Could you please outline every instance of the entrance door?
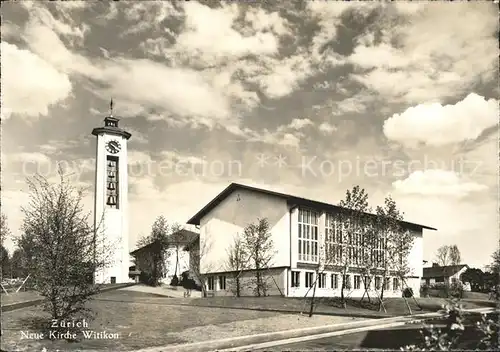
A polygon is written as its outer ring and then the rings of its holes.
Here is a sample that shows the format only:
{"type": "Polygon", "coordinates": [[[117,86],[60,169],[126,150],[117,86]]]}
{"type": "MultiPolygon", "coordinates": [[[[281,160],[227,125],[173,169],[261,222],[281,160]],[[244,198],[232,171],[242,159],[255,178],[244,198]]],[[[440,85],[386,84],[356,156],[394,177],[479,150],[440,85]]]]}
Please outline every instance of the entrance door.
{"type": "Polygon", "coordinates": [[[115,284],[116,282],[116,277],[111,277],[111,284],[115,284]]]}

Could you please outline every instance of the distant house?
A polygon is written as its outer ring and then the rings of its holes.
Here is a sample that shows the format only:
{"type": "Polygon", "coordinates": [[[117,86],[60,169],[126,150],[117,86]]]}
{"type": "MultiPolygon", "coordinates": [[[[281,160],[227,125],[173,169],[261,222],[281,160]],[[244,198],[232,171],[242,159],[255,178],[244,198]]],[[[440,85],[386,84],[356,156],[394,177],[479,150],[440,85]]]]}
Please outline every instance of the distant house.
{"type": "MultiPolygon", "coordinates": [[[[199,237],[198,233],[187,230],[183,229],[171,234],[168,248],[166,250],[167,255],[166,264],[167,269],[165,277],[161,279],[161,282],[169,285],[174,275],[176,275],[180,281],[182,272],[190,270],[190,259],[189,261],[190,252],[184,250],[186,246],[196,241],[199,237]]],[[[130,253],[135,259],[135,263],[134,274],[137,275],[143,272],[148,273],[152,273],[152,263],[151,256],[152,252],[158,248],[159,244],[158,242],[154,242],[135,250],[130,253]]]]}
{"type": "Polygon", "coordinates": [[[464,264],[459,265],[441,266],[435,263],[430,267],[424,267],[423,269],[422,284],[431,285],[438,283],[445,283],[449,284],[460,280],[460,276],[470,267],[468,265],[464,264]]]}

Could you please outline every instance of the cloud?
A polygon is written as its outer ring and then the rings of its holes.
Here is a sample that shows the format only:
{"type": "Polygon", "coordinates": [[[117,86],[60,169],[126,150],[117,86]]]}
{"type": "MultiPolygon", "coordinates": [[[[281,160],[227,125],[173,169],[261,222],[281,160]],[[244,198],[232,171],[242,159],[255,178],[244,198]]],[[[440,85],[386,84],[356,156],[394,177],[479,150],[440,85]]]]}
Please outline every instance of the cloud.
{"type": "Polygon", "coordinates": [[[72,93],[72,85],[67,75],[58,71],[52,66],[38,56],[27,50],[20,49],[16,46],[5,41],[1,43],[2,59],[2,73],[1,77],[2,93],[2,118],[7,119],[13,114],[18,114],[30,117],[37,117],[41,115],[47,115],[49,107],[66,99],[72,93]]]}
{"type": "MultiPolygon", "coordinates": [[[[239,9],[237,4],[226,5],[219,8],[211,8],[197,2],[185,2],[184,9],[186,18],[185,23],[185,30],[176,38],[176,51],[189,53],[203,62],[213,64],[217,62],[240,58],[248,54],[259,55],[269,55],[277,52],[278,42],[274,34],[265,31],[267,26],[263,26],[251,36],[244,36],[233,28],[233,23],[239,14],[239,9]]],[[[260,11],[248,15],[253,22],[255,15],[275,23],[283,29],[283,24],[279,22],[279,16],[269,19],[266,13],[260,11]]]]}
{"type": "Polygon", "coordinates": [[[428,2],[418,7],[388,4],[377,20],[377,43],[372,32],[358,38],[359,43],[348,60],[355,65],[356,71],[351,77],[390,100],[396,101],[417,102],[435,100],[466,92],[480,79],[487,81],[495,78],[498,71],[497,48],[497,37],[498,27],[497,10],[489,3],[455,3],[451,5],[447,3],[428,2]],[[464,27],[464,23],[471,24],[464,27]]]}
{"type": "Polygon", "coordinates": [[[327,122],[324,122],[320,124],[318,128],[319,128],[320,131],[325,134],[329,134],[337,130],[337,128],[333,125],[327,122]]]}
{"type": "Polygon", "coordinates": [[[313,123],[310,119],[304,118],[306,119],[299,119],[295,118],[297,119],[293,119],[289,126],[290,128],[299,130],[306,126],[311,125],[313,125],[313,123]]]}
{"type": "Polygon", "coordinates": [[[498,102],[493,99],[488,100],[472,92],[465,98],[454,105],[428,104],[422,104],[409,108],[401,114],[395,114],[384,122],[384,133],[387,138],[404,144],[411,145],[420,142],[430,145],[439,146],[478,138],[482,132],[498,123],[498,102]]]}
{"type": "Polygon", "coordinates": [[[481,192],[488,188],[484,185],[473,182],[468,182],[461,179],[457,173],[449,171],[435,169],[433,170],[415,171],[409,175],[406,179],[393,182],[393,186],[397,192],[404,194],[427,196],[437,196],[456,197],[460,198],[476,192],[481,192]]]}

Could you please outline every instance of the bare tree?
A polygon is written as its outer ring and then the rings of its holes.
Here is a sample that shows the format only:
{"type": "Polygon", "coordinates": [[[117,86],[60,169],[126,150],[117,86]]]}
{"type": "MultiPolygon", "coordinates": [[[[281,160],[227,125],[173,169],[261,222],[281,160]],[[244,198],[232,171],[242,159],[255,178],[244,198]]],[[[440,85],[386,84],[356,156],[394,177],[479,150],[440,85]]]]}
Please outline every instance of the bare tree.
{"type": "Polygon", "coordinates": [[[437,249],[436,258],[437,263],[441,266],[446,266],[450,264],[450,259],[451,261],[450,254],[450,246],[446,245],[444,245],[437,249]]]}
{"type": "Polygon", "coordinates": [[[459,265],[461,262],[461,255],[460,250],[459,250],[457,245],[452,245],[450,246],[449,247],[449,252],[450,264],[453,265],[459,265]]]}
{"type": "Polygon", "coordinates": [[[209,272],[213,269],[213,265],[205,260],[212,247],[212,242],[205,237],[201,236],[199,238],[185,248],[190,252],[190,271],[194,276],[201,286],[202,292],[203,297],[207,297],[207,290],[204,273],[209,272]]]}
{"type": "Polygon", "coordinates": [[[257,224],[250,224],[245,227],[243,234],[244,247],[249,256],[249,262],[251,269],[253,269],[255,273],[254,283],[254,290],[256,297],[265,296],[269,288],[267,281],[263,275],[264,271],[270,269],[271,261],[275,254],[274,247],[270,231],[270,226],[267,218],[258,219],[257,224]]]}
{"type": "MultiPolygon", "coordinates": [[[[383,267],[382,276],[382,281],[379,306],[379,310],[384,309],[385,312],[385,306],[383,302],[385,289],[388,285],[388,277],[391,273],[395,275],[402,281],[402,285],[406,285],[406,278],[410,270],[408,263],[408,257],[414,242],[414,238],[412,234],[403,227],[402,224],[404,214],[399,210],[395,201],[389,196],[384,199],[384,206],[377,207],[376,212],[377,216],[376,221],[376,231],[380,240],[383,253],[379,266],[383,267]]],[[[411,309],[405,297],[404,296],[407,307],[411,314],[411,309]]]]}
{"type": "Polygon", "coordinates": [[[363,270],[365,252],[370,253],[369,249],[364,247],[369,245],[370,215],[367,213],[371,210],[368,204],[368,196],[365,190],[356,185],[352,190],[347,190],[345,199],[340,202],[339,206],[341,207],[336,213],[327,215],[325,237],[320,239],[322,243],[319,250],[318,263],[316,270],[316,278],[312,286],[306,293],[305,298],[309,293],[311,288],[314,290],[310,301],[309,318],[313,315],[317,281],[318,281],[321,274],[324,280],[324,275],[325,269],[337,266],[341,266],[341,302],[344,308],[348,308],[345,296],[345,290],[351,290],[350,282],[348,279],[348,273],[352,265],[363,270]]]}
{"type": "Polygon", "coordinates": [[[53,319],[62,320],[70,319],[76,316],[88,315],[92,312],[84,305],[96,293],[100,291],[100,286],[93,284],[94,273],[107,268],[111,262],[111,248],[114,244],[110,243],[103,238],[99,237],[99,232],[94,225],[89,224],[90,213],[84,214],[82,204],[83,190],[72,187],[65,177],[60,168],[59,173],[60,183],[50,184],[44,177],[36,176],[28,180],[30,191],[30,200],[28,205],[21,208],[24,215],[21,237],[18,242],[21,248],[27,255],[27,263],[31,276],[38,291],[41,295],[47,298],[44,309],[50,313],[53,319]]]}
{"type": "Polygon", "coordinates": [[[345,199],[341,200],[339,204],[340,208],[334,216],[336,223],[332,225],[332,228],[336,228],[340,233],[341,246],[339,263],[342,269],[341,278],[341,302],[345,309],[347,306],[345,296],[345,289],[351,290],[348,274],[352,266],[361,266],[363,258],[362,253],[362,248],[358,245],[364,243],[363,238],[367,228],[369,219],[367,214],[370,210],[368,202],[368,195],[365,190],[356,185],[350,190],[347,189],[345,199]]]}
{"type": "MultiPolygon", "coordinates": [[[[398,280],[400,281],[402,292],[409,287],[406,280],[409,275],[412,274],[412,269],[409,264],[409,256],[414,244],[414,235],[407,229],[402,226],[400,221],[403,219],[404,214],[398,210],[395,201],[390,198],[386,199],[386,211],[385,215],[390,217],[389,221],[392,222],[392,219],[400,219],[389,227],[392,229],[387,233],[387,259],[389,262],[389,266],[398,280]]],[[[402,295],[410,314],[412,314],[412,311],[405,294],[402,295]]],[[[412,297],[417,305],[419,305],[412,293],[412,297]]]]}
{"type": "Polygon", "coordinates": [[[246,250],[245,244],[242,239],[240,235],[236,235],[236,236],[227,251],[228,258],[226,266],[228,271],[234,272],[234,281],[232,284],[232,289],[237,297],[241,297],[241,292],[242,286],[240,277],[244,270],[248,268],[248,263],[250,258],[246,250]]]}
{"type": "Polygon", "coordinates": [[[161,279],[166,277],[168,273],[168,262],[170,254],[168,249],[171,244],[170,236],[181,229],[180,225],[175,223],[170,225],[164,216],[158,216],[152,226],[150,235],[143,237],[138,241],[137,245],[141,247],[149,245],[150,247],[148,256],[144,258],[147,262],[150,272],[149,284],[156,286],[161,284],[161,279]]]}

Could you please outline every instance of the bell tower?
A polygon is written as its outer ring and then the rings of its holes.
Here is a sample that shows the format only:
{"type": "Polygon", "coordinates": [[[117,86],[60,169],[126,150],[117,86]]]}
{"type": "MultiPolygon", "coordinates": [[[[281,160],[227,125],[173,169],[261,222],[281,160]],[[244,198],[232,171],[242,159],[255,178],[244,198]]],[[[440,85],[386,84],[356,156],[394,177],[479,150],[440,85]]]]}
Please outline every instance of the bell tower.
{"type": "Polygon", "coordinates": [[[105,257],[106,268],[99,270],[95,273],[95,283],[124,283],[129,282],[129,266],[130,262],[128,240],[128,182],[127,159],[127,142],[132,135],[119,127],[119,119],[113,116],[113,102],[111,98],[109,115],[104,120],[104,126],[92,129],[92,135],[97,136],[96,152],[95,188],[94,205],[94,228],[96,232],[96,254],[101,258],[105,257]]]}

